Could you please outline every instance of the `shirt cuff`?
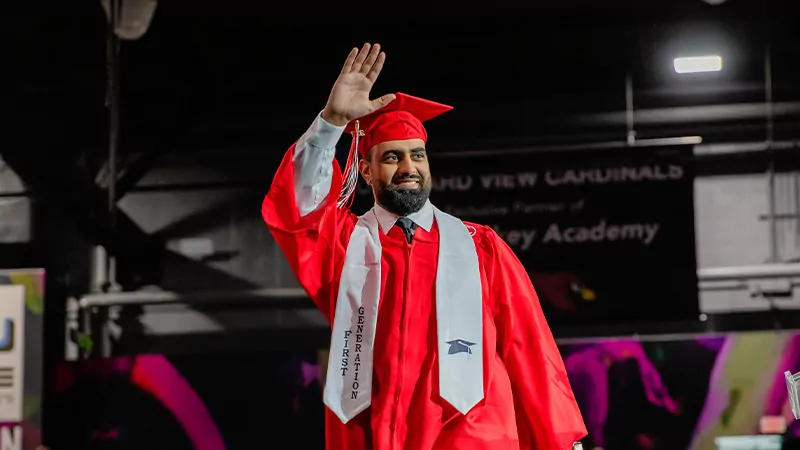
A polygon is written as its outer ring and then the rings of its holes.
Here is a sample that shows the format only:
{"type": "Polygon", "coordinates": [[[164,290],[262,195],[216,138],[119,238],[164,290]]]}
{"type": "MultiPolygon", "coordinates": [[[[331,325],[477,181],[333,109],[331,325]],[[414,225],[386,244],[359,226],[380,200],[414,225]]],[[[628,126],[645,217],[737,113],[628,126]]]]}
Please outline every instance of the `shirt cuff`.
{"type": "Polygon", "coordinates": [[[326,149],[331,149],[335,147],[342,135],[346,126],[336,126],[331,124],[323,119],[320,113],[314,123],[313,132],[309,137],[308,144],[314,147],[326,149]]]}

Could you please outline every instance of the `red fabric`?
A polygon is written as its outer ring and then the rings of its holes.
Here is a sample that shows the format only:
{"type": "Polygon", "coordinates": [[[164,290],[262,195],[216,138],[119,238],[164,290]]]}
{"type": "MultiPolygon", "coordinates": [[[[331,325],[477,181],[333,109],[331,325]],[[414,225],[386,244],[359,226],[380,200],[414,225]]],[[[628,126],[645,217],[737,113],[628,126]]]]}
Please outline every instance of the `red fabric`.
{"type": "Polygon", "coordinates": [[[454,109],[450,106],[398,92],[390,103],[376,111],[348,124],[344,132],[353,133],[357,126],[364,133],[359,143],[358,153],[363,157],[370,148],[380,143],[395,140],[420,139],[427,142],[427,133],[422,123],[454,109]]]}
{"type": "Polygon", "coordinates": [[[379,143],[396,140],[417,139],[427,141],[427,133],[421,122],[411,114],[405,111],[394,111],[382,114],[376,120],[369,129],[365,129],[365,134],[359,146],[359,152],[362,157],[366,155],[366,151],[370,148],[379,143]]]}
{"type": "MultiPolygon", "coordinates": [[[[490,228],[476,225],[475,241],[480,261],[484,300],[484,364],[485,398],[464,417],[440,398],[436,349],[435,282],[438,247],[438,231],[435,224],[430,233],[418,228],[410,246],[398,228],[382,236],[382,294],[376,331],[372,406],[345,425],[329,410],[326,416],[327,449],[332,450],[400,449],[427,450],[514,450],[518,449],[565,450],[586,435],[586,430],[569,384],[562,360],[542,313],[536,294],[524,269],[507,245],[490,228]]],[[[334,195],[315,213],[300,220],[295,200],[293,186],[292,147],[284,158],[262,207],[263,217],[302,285],[325,316],[331,322],[347,244],[357,218],[349,210],[336,208],[334,195]]],[[[339,193],[342,175],[334,161],[334,180],[330,192],[339,193]]]]}

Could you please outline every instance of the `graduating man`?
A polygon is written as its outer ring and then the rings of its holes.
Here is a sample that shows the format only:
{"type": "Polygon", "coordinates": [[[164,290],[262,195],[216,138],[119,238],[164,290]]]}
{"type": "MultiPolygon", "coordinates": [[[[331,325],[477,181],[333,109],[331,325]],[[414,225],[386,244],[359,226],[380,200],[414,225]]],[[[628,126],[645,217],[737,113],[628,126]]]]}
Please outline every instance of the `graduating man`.
{"type": "Polygon", "coordinates": [[[563,363],[527,273],[510,249],[491,228],[464,222],[437,209],[428,199],[432,185],[423,122],[449,111],[452,107],[399,93],[372,100],[368,97],[386,59],[378,44],[351,50],[324,108],[308,130],[286,153],[261,208],[265,221],[303,287],[333,326],[325,390],[327,448],[333,450],[391,449],[426,450],[567,450],[587,433],[571,389],[563,363]],[[375,206],[360,218],[348,210],[359,175],[372,187],[375,206]],[[334,158],[336,143],[345,131],[352,135],[351,153],[343,175],[334,158]]]}

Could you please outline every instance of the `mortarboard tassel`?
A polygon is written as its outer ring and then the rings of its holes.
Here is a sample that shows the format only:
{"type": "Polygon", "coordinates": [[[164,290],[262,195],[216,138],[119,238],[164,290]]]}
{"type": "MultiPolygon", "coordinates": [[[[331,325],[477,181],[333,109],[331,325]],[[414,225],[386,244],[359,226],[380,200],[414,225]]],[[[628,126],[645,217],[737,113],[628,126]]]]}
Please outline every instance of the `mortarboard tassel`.
{"type": "Polygon", "coordinates": [[[341,192],[337,204],[337,208],[349,207],[352,203],[358,180],[358,164],[359,160],[358,156],[358,146],[360,141],[360,137],[364,135],[364,131],[360,129],[358,120],[355,120],[354,129],[351,133],[353,137],[343,177],[343,183],[341,192]]]}

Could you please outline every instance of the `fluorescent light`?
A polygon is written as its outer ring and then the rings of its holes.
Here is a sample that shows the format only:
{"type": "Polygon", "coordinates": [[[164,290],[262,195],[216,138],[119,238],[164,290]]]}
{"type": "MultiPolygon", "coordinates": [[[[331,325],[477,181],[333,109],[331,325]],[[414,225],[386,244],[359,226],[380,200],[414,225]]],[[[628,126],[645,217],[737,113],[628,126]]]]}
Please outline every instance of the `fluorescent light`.
{"type": "Polygon", "coordinates": [[[680,74],[706,72],[714,72],[722,70],[722,58],[718,56],[702,56],[700,57],[690,57],[676,58],[674,61],[674,67],[676,72],[680,74]]]}

